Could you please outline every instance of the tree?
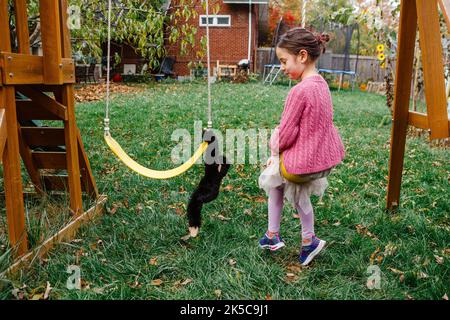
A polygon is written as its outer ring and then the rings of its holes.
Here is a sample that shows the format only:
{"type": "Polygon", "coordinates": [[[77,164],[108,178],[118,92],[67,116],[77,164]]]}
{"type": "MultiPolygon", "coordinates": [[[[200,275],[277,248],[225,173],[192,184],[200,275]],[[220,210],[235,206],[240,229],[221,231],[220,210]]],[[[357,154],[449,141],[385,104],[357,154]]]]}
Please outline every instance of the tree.
{"type": "MultiPolygon", "coordinates": [[[[197,28],[187,23],[191,19],[198,16],[193,7],[201,0],[179,0],[174,2],[165,0],[112,0],[112,28],[111,39],[116,42],[130,45],[136,52],[149,61],[150,67],[155,68],[159,65],[161,58],[165,56],[165,45],[180,41],[181,54],[186,54],[195,44],[195,35],[197,28]],[[175,3],[169,8],[169,3],[175,3]]],[[[74,54],[91,56],[98,59],[102,56],[102,45],[107,42],[108,28],[107,18],[108,14],[108,1],[102,0],[69,0],[69,16],[73,50],[74,54]]],[[[39,0],[29,0],[28,6],[30,41],[32,45],[36,45],[40,40],[39,34],[40,30],[39,0]]],[[[14,30],[14,17],[10,16],[11,24],[14,30]]],[[[10,6],[13,7],[13,1],[9,0],[10,6]]]]}

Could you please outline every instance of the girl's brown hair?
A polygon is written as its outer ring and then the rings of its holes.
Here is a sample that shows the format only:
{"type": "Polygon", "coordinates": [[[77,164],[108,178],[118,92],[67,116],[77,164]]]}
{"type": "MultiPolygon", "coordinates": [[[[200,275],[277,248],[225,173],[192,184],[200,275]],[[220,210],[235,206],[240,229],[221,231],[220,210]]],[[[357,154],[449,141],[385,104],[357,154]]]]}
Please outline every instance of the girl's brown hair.
{"type": "Polygon", "coordinates": [[[315,34],[308,30],[304,28],[297,27],[292,29],[291,29],[281,36],[279,41],[277,47],[285,49],[292,54],[298,55],[301,50],[306,50],[312,61],[316,61],[322,53],[325,53],[326,49],[325,44],[330,40],[330,36],[325,33],[319,34],[315,34]]]}

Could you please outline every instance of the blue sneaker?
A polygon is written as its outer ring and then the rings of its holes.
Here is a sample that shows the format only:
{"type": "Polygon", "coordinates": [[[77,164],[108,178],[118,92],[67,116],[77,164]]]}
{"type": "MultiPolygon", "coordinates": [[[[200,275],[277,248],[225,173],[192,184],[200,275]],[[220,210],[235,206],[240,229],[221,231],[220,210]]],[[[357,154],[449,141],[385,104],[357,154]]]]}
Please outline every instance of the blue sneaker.
{"type": "Polygon", "coordinates": [[[326,243],[326,241],[320,239],[314,236],[312,238],[312,242],[310,245],[306,246],[302,246],[302,250],[299,257],[299,260],[302,266],[307,266],[313,259],[324,247],[326,243]]]}
{"type": "Polygon", "coordinates": [[[267,237],[267,232],[262,239],[259,240],[259,244],[260,248],[264,249],[268,249],[272,251],[275,251],[285,246],[285,244],[282,239],[277,232],[272,238],[267,237]]]}

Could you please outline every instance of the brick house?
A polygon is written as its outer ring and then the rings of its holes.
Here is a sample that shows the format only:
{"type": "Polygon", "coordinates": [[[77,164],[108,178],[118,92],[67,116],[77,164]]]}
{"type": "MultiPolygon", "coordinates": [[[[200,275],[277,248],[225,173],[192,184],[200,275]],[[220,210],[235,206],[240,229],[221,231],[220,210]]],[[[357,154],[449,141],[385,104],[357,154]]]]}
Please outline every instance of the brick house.
{"type": "MultiPolygon", "coordinates": [[[[241,59],[249,59],[251,63],[250,68],[251,72],[255,70],[256,52],[260,38],[259,31],[265,27],[260,24],[267,24],[267,18],[264,12],[267,12],[268,0],[219,0],[220,9],[216,16],[210,12],[210,40],[211,70],[214,70],[218,60],[222,64],[236,65],[241,59]]],[[[202,36],[206,35],[206,14],[202,7],[201,0],[194,6],[198,13],[198,17],[191,19],[190,24],[196,27],[198,31],[195,37],[196,46],[190,55],[180,56],[179,44],[171,45],[167,45],[168,56],[173,58],[175,61],[173,68],[175,75],[180,76],[189,76],[191,71],[188,67],[188,63],[198,61],[194,53],[200,49],[199,43],[202,36]]],[[[206,68],[207,60],[206,55],[203,59],[202,63],[206,68]]],[[[171,3],[176,6],[177,0],[171,3]]]]}

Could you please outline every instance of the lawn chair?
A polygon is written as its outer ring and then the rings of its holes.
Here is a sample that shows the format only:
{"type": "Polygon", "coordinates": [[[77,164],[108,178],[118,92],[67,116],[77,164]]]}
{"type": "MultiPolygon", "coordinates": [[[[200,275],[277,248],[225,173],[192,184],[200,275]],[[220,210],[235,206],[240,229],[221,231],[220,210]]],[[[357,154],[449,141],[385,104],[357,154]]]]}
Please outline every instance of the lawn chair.
{"type": "Polygon", "coordinates": [[[165,57],[163,60],[162,64],[161,62],[160,74],[164,74],[166,77],[170,77],[175,78],[176,74],[174,73],[173,68],[175,61],[175,59],[170,57],[165,57]]]}
{"type": "Polygon", "coordinates": [[[89,66],[89,68],[87,74],[87,78],[90,82],[97,83],[95,76],[95,71],[96,65],[95,63],[91,63],[89,66]]]}
{"type": "Polygon", "coordinates": [[[79,83],[83,82],[83,80],[86,84],[87,80],[87,70],[86,66],[76,66],[75,69],[76,82],[79,83]]]}

